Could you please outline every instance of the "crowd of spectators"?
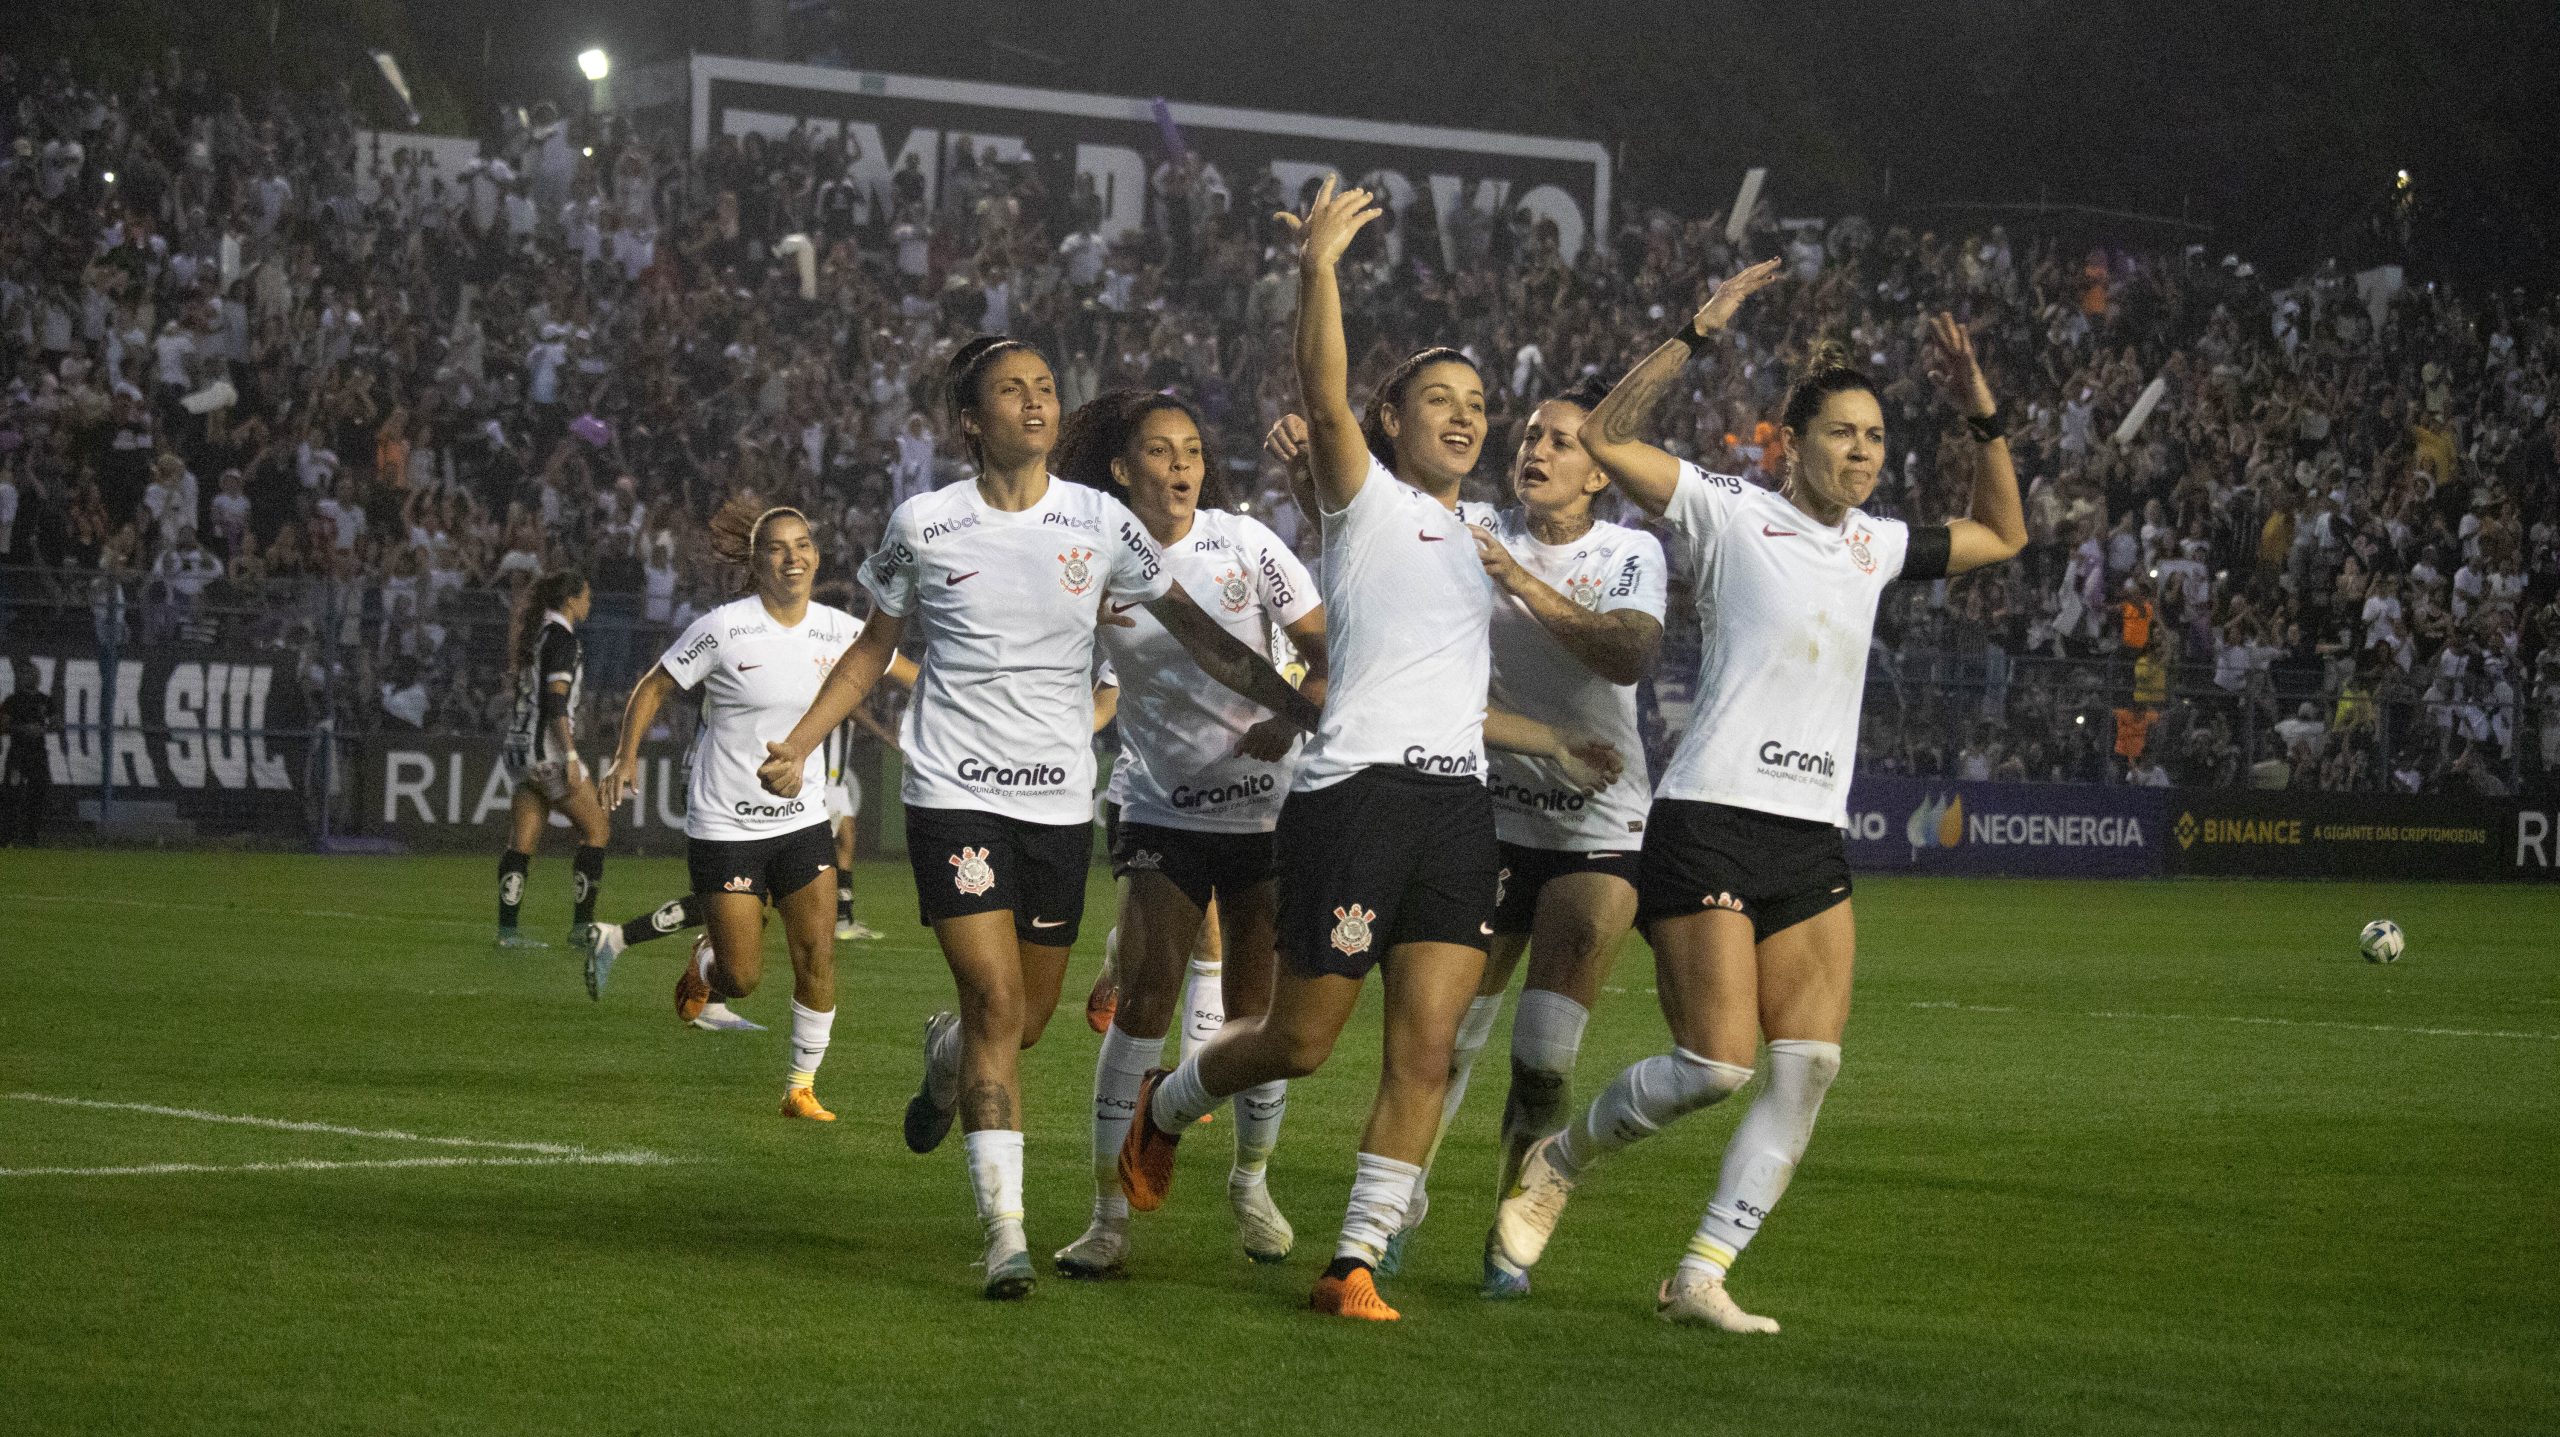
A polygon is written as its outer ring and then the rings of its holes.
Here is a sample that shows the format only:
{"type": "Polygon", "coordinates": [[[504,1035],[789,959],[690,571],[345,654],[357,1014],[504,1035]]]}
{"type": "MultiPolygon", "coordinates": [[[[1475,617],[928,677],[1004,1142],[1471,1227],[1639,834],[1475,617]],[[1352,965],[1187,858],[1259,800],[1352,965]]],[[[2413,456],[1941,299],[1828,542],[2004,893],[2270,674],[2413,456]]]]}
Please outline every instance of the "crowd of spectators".
{"type": "MultiPolygon", "coordinates": [[[[344,93],[231,94],[178,62],[113,91],[0,55],[0,625],[67,615],[100,642],[239,642],[287,649],[342,731],[389,725],[492,732],[509,700],[498,642],[512,594],[546,567],[579,566],[596,585],[589,700],[612,705],[667,632],[726,595],[696,520],[739,488],[807,508],[840,574],[871,548],[896,502],[961,475],[938,389],[942,358],[974,332],[1015,332],[1052,356],[1068,404],[1120,385],[1181,389],[1210,417],[1230,494],[1307,551],[1315,539],[1254,443],[1294,399],[1286,338],[1295,289],[1274,180],[1235,194],[1182,155],[1157,166],[1144,226],[1106,235],[1100,198],[1058,157],[996,162],[957,142],[934,175],[909,160],[885,188],[857,184],[833,128],[723,138],[694,155],[677,134],[538,110],[453,170],[362,131],[344,93]]],[[[1628,207],[1571,262],[1528,215],[1432,214],[1427,196],[1365,235],[1343,272],[1357,386],[1422,344],[1462,345],[1486,372],[1495,433],[1478,497],[1495,498],[1511,428],[1538,399],[1588,374],[1611,375],[1686,317],[1710,277],[1780,252],[1792,279],[1756,300],[1662,416],[1667,443],[1706,466],[1769,481],[1780,459],[1772,422],[1790,371],[1818,337],[1843,337],[1880,380],[1894,455],[1872,508],[1931,522],[1963,503],[1971,460],[1918,370],[1921,315],[1945,307],[1965,318],[2009,407],[2033,540],[2020,562],[1956,581],[1898,588],[1879,621],[1862,761],[1874,769],[1952,777],[2488,792],[2560,772],[2560,315],[2548,294],[2455,295],[2384,269],[2276,278],[2203,246],[2083,251],[2050,235],[1757,217],[1732,244],[1723,221],[1628,207]]],[[[1647,715],[1677,723],[1698,637],[1676,623],[1647,715]]]]}

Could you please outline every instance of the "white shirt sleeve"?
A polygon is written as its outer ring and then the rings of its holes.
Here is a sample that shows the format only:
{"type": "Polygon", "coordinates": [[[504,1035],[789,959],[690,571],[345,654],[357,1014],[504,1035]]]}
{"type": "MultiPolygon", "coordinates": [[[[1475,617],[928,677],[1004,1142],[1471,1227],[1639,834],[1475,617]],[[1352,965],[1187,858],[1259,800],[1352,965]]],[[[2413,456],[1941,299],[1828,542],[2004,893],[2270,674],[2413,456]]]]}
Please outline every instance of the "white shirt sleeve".
{"type": "Polygon", "coordinates": [[[1254,552],[1255,580],[1264,608],[1281,628],[1293,625],[1320,607],[1321,599],[1311,573],[1272,529],[1249,517],[1240,524],[1254,552]]]}
{"type": "Polygon", "coordinates": [[[1661,545],[1652,534],[1639,530],[1634,532],[1603,590],[1598,611],[1604,613],[1630,609],[1642,612],[1661,622],[1666,617],[1668,597],[1668,567],[1661,545]]]}
{"type": "Polygon", "coordinates": [[[1173,582],[1161,553],[1136,516],[1117,500],[1104,496],[1104,523],[1110,531],[1104,535],[1103,548],[1107,556],[1105,595],[1146,603],[1165,596],[1173,582]]]}
{"type": "Polygon", "coordinates": [[[681,688],[689,692],[699,685],[716,663],[719,640],[716,630],[721,610],[716,608],[695,619],[662,655],[658,665],[666,670],[681,688]]]}
{"type": "Polygon", "coordinates": [[[859,569],[860,581],[882,613],[902,619],[913,611],[918,593],[919,573],[915,541],[916,528],[912,500],[899,505],[890,517],[879,547],[859,569]]]}
{"type": "Polygon", "coordinates": [[[1690,462],[1683,461],[1663,518],[1684,537],[1699,542],[1712,537],[1724,522],[1732,507],[1744,497],[1745,481],[1736,476],[1706,473],[1690,462]]]}

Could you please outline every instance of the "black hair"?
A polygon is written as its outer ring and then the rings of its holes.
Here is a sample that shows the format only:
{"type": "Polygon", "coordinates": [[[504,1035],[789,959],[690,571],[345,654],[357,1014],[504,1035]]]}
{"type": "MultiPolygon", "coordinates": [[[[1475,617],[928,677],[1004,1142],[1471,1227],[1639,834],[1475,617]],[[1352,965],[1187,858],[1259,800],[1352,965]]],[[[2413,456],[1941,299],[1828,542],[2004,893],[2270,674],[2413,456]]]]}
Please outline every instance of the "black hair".
{"type": "Polygon", "coordinates": [[[1849,364],[1846,349],[1835,340],[1818,342],[1789,392],[1782,411],[1783,426],[1801,436],[1833,394],[1862,391],[1880,400],[1876,386],[1869,376],[1849,364]]]}
{"type": "Polygon", "coordinates": [[[1610,392],[1611,386],[1597,376],[1585,376],[1579,382],[1562,392],[1551,395],[1545,402],[1559,402],[1571,405],[1587,414],[1595,410],[1610,392]]]}
{"type": "Polygon", "coordinates": [[[953,428],[960,436],[973,464],[983,467],[982,449],[978,441],[961,422],[962,416],[977,406],[985,373],[999,355],[1019,350],[1039,354],[1038,348],[1022,340],[1002,335],[980,335],[963,344],[951,357],[945,369],[945,403],[953,428]]]}
{"type": "MultiPolygon", "coordinates": [[[[1147,416],[1172,409],[1187,416],[1206,442],[1210,431],[1200,412],[1188,401],[1170,392],[1123,389],[1105,393],[1077,408],[1065,421],[1051,467],[1060,478],[1115,494],[1126,503],[1128,490],[1111,468],[1114,460],[1125,457],[1147,416]]],[[[1224,487],[1205,452],[1200,495],[1200,507],[1228,508],[1224,487]]]]}
{"type": "Polygon", "coordinates": [[[534,664],[537,656],[533,650],[539,635],[540,619],[544,613],[556,610],[589,586],[581,570],[563,569],[545,573],[526,587],[511,616],[507,649],[512,666],[520,668],[534,664]]]}
{"type": "Polygon", "coordinates": [[[1415,353],[1403,361],[1379,383],[1361,417],[1360,428],[1366,447],[1379,464],[1393,470],[1395,461],[1393,443],[1384,426],[1383,415],[1388,406],[1401,406],[1412,380],[1425,368],[1443,362],[1463,364],[1481,377],[1481,371],[1472,359],[1459,350],[1445,346],[1435,346],[1415,353]]]}

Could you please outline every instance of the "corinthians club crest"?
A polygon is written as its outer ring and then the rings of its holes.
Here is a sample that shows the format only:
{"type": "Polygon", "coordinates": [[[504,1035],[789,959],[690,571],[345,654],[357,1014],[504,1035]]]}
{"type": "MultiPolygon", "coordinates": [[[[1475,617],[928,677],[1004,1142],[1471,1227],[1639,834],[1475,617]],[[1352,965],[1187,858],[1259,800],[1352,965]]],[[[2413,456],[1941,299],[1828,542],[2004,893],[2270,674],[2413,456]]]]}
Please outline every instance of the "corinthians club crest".
{"type": "Polygon", "coordinates": [[[1230,569],[1216,577],[1215,585],[1221,605],[1228,613],[1241,613],[1248,607],[1251,598],[1249,586],[1241,569],[1230,569]]]}
{"type": "Polygon", "coordinates": [[[1850,556],[1862,571],[1869,574],[1876,572],[1876,562],[1871,546],[1872,534],[1863,525],[1851,532],[1847,545],[1850,556]]]}
{"type": "Polygon", "coordinates": [[[956,890],[967,896],[977,896],[990,890],[995,880],[988,858],[988,851],[985,847],[973,848],[965,846],[947,860],[955,870],[954,882],[956,890]]]}
{"type": "Polygon", "coordinates": [[[1060,580],[1063,588],[1071,595],[1081,597],[1094,587],[1095,579],[1091,565],[1094,551],[1088,548],[1073,547],[1058,556],[1062,566],[1060,580]]]}
{"type": "Polygon", "coordinates": [[[1356,902],[1347,908],[1337,907],[1333,911],[1337,921],[1329,936],[1330,946],[1347,955],[1355,955],[1367,951],[1373,942],[1372,926],[1377,913],[1364,909],[1356,902]]]}
{"type": "Polygon", "coordinates": [[[1577,576],[1569,581],[1563,591],[1575,604],[1587,611],[1597,611],[1601,597],[1601,587],[1598,581],[1588,576],[1577,576]]]}

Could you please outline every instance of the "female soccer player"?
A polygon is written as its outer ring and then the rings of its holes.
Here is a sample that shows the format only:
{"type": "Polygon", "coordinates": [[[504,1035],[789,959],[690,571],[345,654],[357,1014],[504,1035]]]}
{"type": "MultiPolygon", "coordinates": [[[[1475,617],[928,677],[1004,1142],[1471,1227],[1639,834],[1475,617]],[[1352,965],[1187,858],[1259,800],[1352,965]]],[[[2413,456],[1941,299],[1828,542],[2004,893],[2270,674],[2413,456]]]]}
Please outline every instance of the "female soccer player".
{"type": "Polygon", "coordinates": [[[504,762],[512,785],[510,842],[499,863],[499,911],[496,943],[504,948],[546,948],[549,944],[520,934],[518,922],[530,859],[553,810],[567,814],[578,829],[581,841],[572,863],[575,880],[572,944],[582,946],[594,917],[610,823],[575,747],[574,715],[583,681],[583,650],[576,631],[591,610],[592,596],[585,578],[574,570],[546,572],[527,586],[511,617],[508,658],[515,673],[516,699],[507,735],[504,762]]]}
{"type": "MultiPolygon", "coordinates": [[[[1501,1123],[1502,1157],[1495,1194],[1505,1192],[1529,1143],[1561,1126],[1581,1036],[1606,971],[1637,910],[1636,880],[1649,796],[1633,686],[1649,672],[1662,635],[1668,580],[1660,543],[1650,534],[1594,515],[1610,481],[1579,443],[1587,415],[1607,391],[1594,381],[1536,407],[1523,428],[1509,479],[1519,503],[1475,536],[1486,569],[1503,593],[1491,623],[1491,703],[1555,726],[1599,735],[1631,758],[1609,788],[1586,796],[1547,760],[1496,753],[1487,756],[1501,863],[1491,953],[1482,983],[1459,1028],[1441,1130],[1444,1135],[1463,1098],[1473,1062],[1490,1037],[1509,980],[1525,948],[1531,963],[1511,1035],[1511,1080],[1501,1123]]],[[[1391,1274],[1428,1208],[1427,1188],[1418,1182],[1405,1222],[1380,1269],[1391,1274]]]]}
{"type": "Polygon", "coordinates": [[[628,699],[617,757],[607,781],[607,799],[616,806],[637,788],[639,745],[671,692],[703,690],[687,795],[687,857],[693,900],[709,939],[682,971],[675,995],[679,1020],[693,1023],[710,1003],[749,995],[761,981],[763,905],[769,901],[783,921],[793,974],[791,1061],[781,1110],[784,1117],[833,1121],[814,1093],[814,1078],[828,1047],[836,1008],[832,946],[833,892],[820,882],[834,865],[834,844],[815,755],[810,758],[810,797],[774,800],[757,783],[767,744],[795,721],[863,628],[849,613],[811,600],[821,555],[802,513],[742,495],[727,502],[710,521],[713,554],[744,571],[750,592],[703,614],[674,641],[628,699]]]}
{"type": "Polygon", "coordinates": [[[1545,725],[1486,716],[1487,634],[1495,594],[1456,507],[1458,487],[1477,459],[1485,428],[1482,379],[1456,350],[1424,350],[1382,382],[1365,423],[1351,408],[1336,265],[1353,236],[1380,213],[1365,190],[1336,191],[1328,179],[1305,217],[1282,216],[1301,236],[1297,367],[1308,408],[1309,458],[1324,525],[1323,587],[1332,675],[1321,727],[1300,761],[1278,823],[1280,966],[1270,1009],[1259,1021],[1235,1021],[1171,1072],[1149,1074],[1118,1165],[1125,1193],[1141,1212],[1162,1204],[1181,1131],[1228,1096],[1313,1071],[1331,1051],[1372,968],[1384,968],[1385,1055],[1337,1251],[1310,1300],[1318,1311],[1373,1321],[1398,1318],[1375,1288],[1373,1269],[1401,1220],[1435,1132],[1458,1022],[1481,977],[1499,866],[1481,748],[1488,740],[1558,760],[1585,791],[1606,786],[1618,763],[1603,744],[1572,747],[1545,725]]]}
{"type": "MultiPolygon", "coordinates": [[[[1275,877],[1272,831],[1288,787],[1298,730],[1210,680],[1163,625],[1133,613],[1102,630],[1122,744],[1105,796],[1116,807],[1111,864],[1126,886],[1118,913],[1117,1004],[1096,1061],[1093,1135],[1097,1190],[1091,1227],[1054,1259],[1062,1276],[1093,1278],[1119,1275],[1128,1250],[1128,1212],[1115,1169],[1141,1081],[1161,1055],[1189,964],[1214,903],[1229,941],[1222,976],[1228,1017],[1253,1017],[1269,1006],[1275,877]]],[[[1141,391],[1120,391],[1089,402],[1071,417],[1059,449],[1059,475],[1118,496],[1143,523],[1175,580],[1235,639],[1262,651],[1274,626],[1285,632],[1311,666],[1302,692],[1322,703],[1324,619],[1312,577],[1273,532],[1250,517],[1201,504],[1209,478],[1199,418],[1184,400],[1141,391]]],[[[1235,1159],[1227,1186],[1245,1251],[1255,1261],[1280,1262],[1292,1248],[1295,1234],[1270,1197],[1264,1174],[1286,1104],[1285,1083],[1274,1081],[1239,1096],[1235,1159]]]]}
{"type": "Polygon", "coordinates": [[[1724,1290],[1725,1274],[1777,1203],[1803,1154],[1823,1096],[1838,1070],[1856,944],[1843,839],[1870,633],[1883,586],[1898,579],[1922,582],[2012,558],[2028,538],[2000,412],[1961,326],[1944,314],[1929,321],[1930,372],[1976,442],[1971,518],[1917,527],[1862,512],[1888,453],[1876,384],[1821,349],[1784,404],[1781,491],[1703,472],[1636,437],[1685,364],[1779,268],[1770,260],[1719,284],[1687,329],[1644,359],[1583,425],[1583,445],[1637,505],[1668,520],[1696,579],[1705,641],[1694,718],[1660,783],[1642,851],[1639,918],[1656,953],[1659,993],[1675,1048],[1623,1070],[1580,1119],[1532,1147],[1498,1213],[1486,1247],[1488,1268],[1520,1278],[1539,1257],[1571,1192],[1595,1161],[1744,1086],[1764,1032],[1771,1078],[1731,1138],[1714,1197],[1676,1272],[1658,1291],[1661,1317],[1736,1332],[1776,1332],[1775,1321],[1743,1311],[1724,1290]]]}
{"type": "Polygon", "coordinates": [[[953,355],[946,388],[954,420],[980,470],[975,480],[909,498],[892,515],[880,547],[859,573],[877,608],[856,644],[760,772],[771,793],[796,794],[805,761],[867,695],[912,624],[924,639],[921,675],[903,724],[907,837],[923,920],[932,926],[959,988],[959,1015],[937,1014],[926,1025],[926,1081],[907,1109],[905,1138],[917,1153],[938,1147],[956,1112],[965,1130],[971,1183],[987,1233],[984,1292],[994,1299],[1022,1298],[1035,1286],[1022,1223],[1019,1051],[1037,1041],[1054,1009],[1083,908],[1092,812],[1091,685],[1098,619],[1144,608],[1212,679],[1310,732],[1317,707],[1188,598],[1140,521],[1110,494],[1049,478],[1059,412],[1054,375],[1037,349],[1014,339],[982,336],[953,355]]]}

